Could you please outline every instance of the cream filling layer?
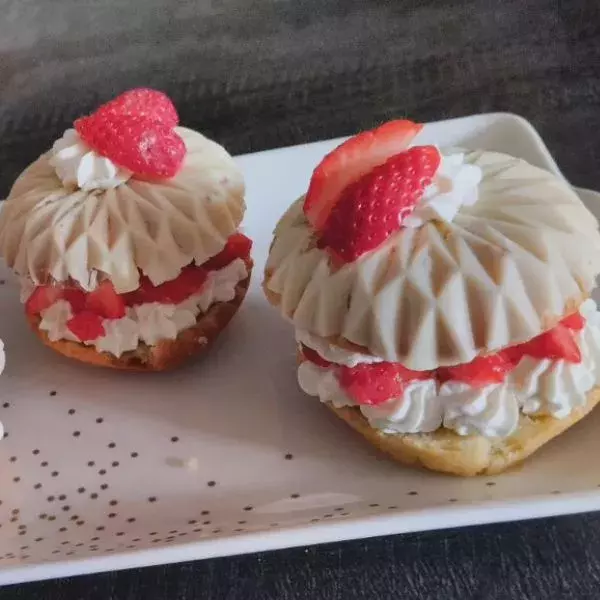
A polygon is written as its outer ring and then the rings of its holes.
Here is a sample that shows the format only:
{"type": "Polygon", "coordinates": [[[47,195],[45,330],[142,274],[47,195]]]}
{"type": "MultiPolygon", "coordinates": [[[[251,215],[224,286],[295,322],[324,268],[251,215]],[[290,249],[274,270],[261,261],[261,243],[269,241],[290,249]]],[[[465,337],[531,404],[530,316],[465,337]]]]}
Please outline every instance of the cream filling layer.
{"type": "MultiPolygon", "coordinates": [[[[235,296],[237,284],[249,275],[244,261],[238,258],[222,269],[209,272],[207,279],[200,291],[179,304],[163,304],[155,302],[128,307],[125,316],[119,319],[107,319],[103,321],[105,335],[84,344],[95,347],[98,351],[110,353],[119,358],[124,352],[135,350],[142,342],[152,347],[162,340],[175,339],[181,331],[195,325],[198,315],[207,311],[214,303],[231,301],[235,296]]],[[[66,340],[81,342],[67,327],[67,323],[73,315],[70,304],[64,300],[59,300],[42,312],[39,328],[47,332],[48,337],[51,341],[66,340]]]]}
{"type": "MultiPolygon", "coordinates": [[[[539,360],[526,356],[502,383],[475,389],[462,382],[449,382],[439,385],[434,379],[413,382],[406,386],[403,395],[376,406],[358,405],[341,389],[332,366],[324,368],[305,360],[298,368],[298,380],[301,388],[309,395],[318,396],[321,402],[331,402],[335,407],[357,406],[372,427],[389,434],[431,432],[443,426],[461,435],[481,435],[487,437],[508,437],[517,429],[520,413],[528,415],[547,415],[560,419],[569,416],[574,409],[585,405],[587,392],[600,383],[600,314],[594,301],[588,299],[579,309],[586,320],[585,328],[577,335],[582,357],[581,363],[570,363],[565,361],[539,360]]],[[[361,362],[355,353],[348,353],[336,363],[352,366],[361,362]]],[[[301,341],[330,361],[307,335],[300,334],[301,341]]],[[[345,350],[329,348],[329,357],[334,350],[339,357],[345,350]]]]}

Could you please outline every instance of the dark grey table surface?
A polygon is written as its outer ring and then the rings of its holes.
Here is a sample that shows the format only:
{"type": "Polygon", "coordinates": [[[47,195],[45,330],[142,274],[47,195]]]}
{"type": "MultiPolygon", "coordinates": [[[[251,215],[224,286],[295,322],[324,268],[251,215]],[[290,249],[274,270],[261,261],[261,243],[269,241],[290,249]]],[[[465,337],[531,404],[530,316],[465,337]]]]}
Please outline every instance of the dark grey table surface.
{"type": "MultiPolygon", "coordinates": [[[[143,0],[98,2],[94,0],[0,0],[0,198],[18,172],[42,151],[79,115],[126,88],[144,84],[166,90],[178,104],[183,123],[202,130],[237,154],[347,134],[399,115],[428,120],[492,111],[511,111],[529,118],[539,130],[567,176],[576,184],[600,189],[600,4],[595,0],[419,0],[143,0]]],[[[235,599],[518,598],[600,598],[600,515],[594,514],[449,531],[415,534],[94,576],[9,587],[0,590],[0,598],[73,599],[235,599]]]]}

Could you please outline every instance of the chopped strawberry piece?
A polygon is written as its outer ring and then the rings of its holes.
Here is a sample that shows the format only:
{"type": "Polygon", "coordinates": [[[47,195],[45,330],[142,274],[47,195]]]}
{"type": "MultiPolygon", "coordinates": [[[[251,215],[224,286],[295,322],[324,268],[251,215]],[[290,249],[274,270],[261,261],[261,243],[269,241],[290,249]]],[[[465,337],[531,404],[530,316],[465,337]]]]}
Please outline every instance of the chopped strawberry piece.
{"type": "Polygon", "coordinates": [[[92,148],[118,165],[127,169],[138,175],[151,178],[171,178],[180,170],[186,153],[186,147],[180,136],[170,127],[159,121],[154,121],[143,116],[123,114],[111,114],[99,111],[90,116],[77,119],[74,125],[81,138],[92,148]]]}
{"type": "Polygon", "coordinates": [[[319,231],[325,223],[333,206],[338,200],[343,190],[369,172],[375,167],[384,163],[391,157],[407,149],[414,138],[421,130],[423,126],[407,120],[398,120],[388,122],[373,130],[363,132],[347,140],[326,156],[314,170],[304,202],[304,211],[308,220],[319,231]]]}
{"type": "Polygon", "coordinates": [[[101,113],[105,116],[116,115],[126,115],[144,117],[159,122],[168,127],[174,127],[179,123],[179,118],[175,107],[167,95],[159,91],[147,88],[137,88],[126,91],[111,101],[110,101],[99,107],[96,113],[101,113]]]}
{"type": "Polygon", "coordinates": [[[87,295],[85,306],[87,310],[101,317],[111,319],[118,319],[125,316],[125,303],[122,297],[117,294],[112,283],[108,280],[100,283],[98,287],[87,295]]]}
{"type": "Polygon", "coordinates": [[[568,362],[577,363],[581,362],[581,353],[573,332],[568,328],[560,324],[550,330],[522,345],[521,346],[524,355],[528,355],[535,358],[554,360],[564,360],[568,362]]]}
{"type": "Polygon", "coordinates": [[[212,257],[201,266],[208,270],[217,270],[225,267],[238,258],[248,258],[252,247],[252,240],[241,233],[237,232],[228,238],[225,248],[218,254],[212,257]]]}
{"type": "Polygon", "coordinates": [[[199,292],[206,280],[208,272],[202,267],[191,265],[184,268],[176,279],[164,283],[158,286],[154,286],[147,277],[142,276],[139,289],[135,291],[124,295],[124,300],[127,306],[131,306],[148,303],[156,302],[164,304],[179,304],[194,294],[199,292]]]}
{"type": "Polygon", "coordinates": [[[473,387],[477,388],[496,383],[500,383],[504,380],[506,376],[516,365],[511,356],[502,352],[492,355],[479,357],[468,363],[450,367],[442,367],[437,370],[437,378],[440,383],[444,383],[448,381],[457,381],[466,383],[473,387]]]}
{"type": "Polygon", "coordinates": [[[402,220],[411,213],[423,194],[425,187],[430,184],[440,162],[440,153],[434,146],[417,146],[392,157],[343,190],[340,198],[331,211],[322,231],[319,246],[329,248],[335,256],[345,262],[352,262],[365,253],[377,247],[401,228],[402,220]]]}
{"type": "Polygon", "coordinates": [[[61,298],[67,301],[71,306],[72,312],[76,313],[84,310],[86,303],[86,294],[83,290],[76,288],[63,288],[61,291],[61,298]]]}
{"type": "Polygon", "coordinates": [[[327,368],[333,364],[322,357],[314,350],[306,345],[302,344],[302,353],[304,358],[320,367],[327,368]]]}
{"type": "Polygon", "coordinates": [[[89,311],[83,311],[72,317],[67,323],[68,328],[81,342],[86,342],[95,340],[105,334],[105,331],[103,326],[101,317],[89,311]]]}
{"type": "Polygon", "coordinates": [[[580,312],[576,312],[561,320],[560,324],[567,328],[571,330],[578,331],[582,330],[585,326],[586,321],[580,312]]]}
{"type": "Polygon", "coordinates": [[[377,405],[401,396],[407,384],[412,381],[432,378],[432,373],[428,371],[412,371],[397,363],[382,362],[373,364],[360,364],[354,367],[339,367],[337,375],[340,385],[353,400],[359,404],[370,405],[377,405]]]}
{"type": "Polygon", "coordinates": [[[58,287],[50,285],[36,287],[25,303],[25,310],[28,315],[36,315],[40,313],[51,306],[57,301],[62,298],[62,289],[58,287]]]}

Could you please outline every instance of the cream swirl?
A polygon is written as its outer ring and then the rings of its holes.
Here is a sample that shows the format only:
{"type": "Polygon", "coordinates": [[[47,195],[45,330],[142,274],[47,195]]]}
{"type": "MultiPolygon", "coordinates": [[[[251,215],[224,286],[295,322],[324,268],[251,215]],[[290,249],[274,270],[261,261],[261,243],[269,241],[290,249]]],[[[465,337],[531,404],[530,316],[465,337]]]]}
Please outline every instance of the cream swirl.
{"type": "Polygon", "coordinates": [[[519,421],[519,405],[515,391],[508,382],[492,385],[477,389],[461,382],[448,382],[440,386],[438,397],[432,401],[438,402],[444,406],[443,426],[463,436],[472,435],[481,435],[485,437],[507,437],[517,429],[519,421]]]}
{"type": "Polygon", "coordinates": [[[108,158],[101,155],[89,147],[74,129],[67,129],[61,138],[55,142],[52,148],[49,163],[55,170],[57,175],[66,188],[77,188],[88,191],[99,189],[112,189],[125,182],[131,177],[132,172],[115,164],[108,158]]]}
{"type": "Polygon", "coordinates": [[[433,181],[425,190],[423,196],[410,215],[403,220],[402,225],[410,228],[421,227],[426,221],[437,220],[451,222],[463,205],[472,206],[478,200],[478,186],[482,178],[482,171],[479,166],[465,163],[465,157],[464,152],[450,155],[441,155],[441,161],[433,181]]]}
{"type": "MultiPolygon", "coordinates": [[[[154,302],[128,307],[125,316],[119,319],[107,319],[103,321],[105,335],[85,344],[94,346],[98,351],[107,352],[119,357],[125,352],[135,350],[141,342],[151,346],[165,339],[175,339],[180,332],[194,325],[199,314],[217,302],[228,302],[235,297],[237,284],[249,275],[243,259],[236,259],[220,270],[210,272],[205,283],[200,291],[179,304],[163,304],[154,302]]],[[[79,342],[78,338],[70,331],[67,325],[72,316],[71,304],[63,300],[59,300],[42,312],[39,328],[47,332],[48,337],[51,341],[64,340],[79,342]]]]}

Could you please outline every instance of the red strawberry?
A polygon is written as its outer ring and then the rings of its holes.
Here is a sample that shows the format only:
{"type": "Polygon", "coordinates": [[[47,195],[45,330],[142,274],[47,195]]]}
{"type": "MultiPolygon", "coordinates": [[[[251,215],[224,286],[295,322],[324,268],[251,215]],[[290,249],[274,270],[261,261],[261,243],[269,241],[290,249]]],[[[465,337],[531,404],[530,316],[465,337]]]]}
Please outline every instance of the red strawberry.
{"type": "Polygon", "coordinates": [[[503,352],[493,355],[478,357],[469,363],[450,367],[442,367],[437,370],[437,378],[440,383],[444,383],[448,381],[455,381],[467,383],[473,387],[483,387],[487,385],[504,381],[506,376],[517,364],[511,360],[511,356],[507,355],[503,352]]]}
{"type": "Polygon", "coordinates": [[[374,364],[360,364],[354,367],[340,367],[337,375],[340,385],[353,400],[359,404],[372,405],[377,405],[401,396],[407,384],[412,381],[431,378],[431,373],[427,371],[412,371],[397,363],[382,362],[374,364]]]}
{"type": "Polygon", "coordinates": [[[140,286],[138,290],[124,295],[125,303],[129,306],[155,302],[166,304],[179,304],[194,294],[200,291],[207,277],[207,272],[204,268],[190,265],[184,268],[176,279],[164,283],[158,286],[154,286],[147,277],[141,277],[140,286]]]}
{"type": "Polygon", "coordinates": [[[145,117],[154,121],[157,121],[170,128],[174,127],[179,123],[179,118],[175,107],[167,95],[159,91],[147,88],[134,88],[123,93],[111,101],[99,107],[95,114],[102,113],[103,116],[112,115],[124,115],[145,117]]]}
{"type": "Polygon", "coordinates": [[[579,331],[583,329],[586,322],[584,318],[580,312],[576,312],[561,320],[560,324],[567,328],[572,330],[579,331]]]}
{"type": "Polygon", "coordinates": [[[379,246],[391,235],[400,229],[403,218],[410,214],[422,196],[426,186],[430,184],[440,162],[440,152],[433,146],[417,146],[392,157],[344,189],[338,201],[334,206],[324,226],[319,243],[319,247],[327,247],[344,262],[352,262],[365,253],[379,246]]]}
{"type": "Polygon", "coordinates": [[[333,206],[338,200],[343,190],[349,185],[371,171],[375,167],[382,164],[389,158],[408,148],[412,140],[421,130],[423,126],[407,120],[398,120],[388,122],[373,130],[360,133],[343,143],[324,158],[314,171],[310,183],[304,202],[304,211],[308,220],[319,231],[325,223],[333,206]]]}
{"type": "Polygon", "coordinates": [[[212,257],[201,266],[208,270],[217,270],[226,266],[237,258],[248,258],[252,245],[252,240],[247,237],[243,234],[238,232],[228,238],[225,248],[218,254],[212,257]]]}
{"type": "Polygon", "coordinates": [[[169,178],[174,176],[182,165],[186,151],[184,142],[172,128],[159,121],[154,121],[140,115],[122,115],[99,111],[93,115],[76,120],[74,126],[81,137],[89,146],[118,165],[131,171],[137,175],[153,178],[169,178]]]}
{"type": "Polygon", "coordinates": [[[72,312],[76,313],[84,310],[86,303],[86,294],[83,290],[76,288],[64,288],[61,292],[61,298],[67,301],[71,306],[72,312]]]}
{"type": "Polygon", "coordinates": [[[111,319],[118,319],[125,316],[125,303],[122,297],[116,293],[114,287],[110,281],[102,281],[96,289],[88,294],[86,300],[86,306],[87,310],[101,317],[111,319]]]}
{"type": "Polygon", "coordinates": [[[68,328],[81,342],[92,341],[105,334],[105,331],[103,326],[101,317],[89,311],[83,311],[72,317],[67,323],[68,328]]]}
{"type": "Polygon", "coordinates": [[[40,313],[51,306],[57,301],[62,298],[62,292],[61,288],[50,285],[36,287],[25,303],[25,310],[28,315],[36,315],[40,313]]]}
{"type": "Polygon", "coordinates": [[[569,328],[559,324],[552,329],[521,345],[523,354],[531,356],[535,358],[554,360],[564,360],[568,362],[578,363],[581,362],[581,353],[573,333],[569,328]]]}
{"type": "Polygon", "coordinates": [[[314,350],[306,345],[302,344],[302,353],[304,358],[320,367],[327,368],[333,364],[322,357],[314,350]]]}

